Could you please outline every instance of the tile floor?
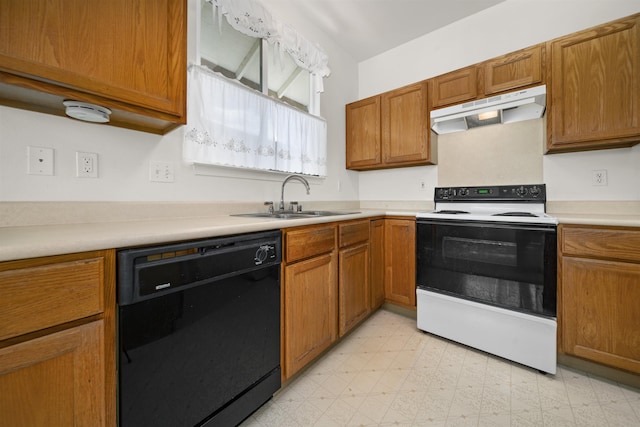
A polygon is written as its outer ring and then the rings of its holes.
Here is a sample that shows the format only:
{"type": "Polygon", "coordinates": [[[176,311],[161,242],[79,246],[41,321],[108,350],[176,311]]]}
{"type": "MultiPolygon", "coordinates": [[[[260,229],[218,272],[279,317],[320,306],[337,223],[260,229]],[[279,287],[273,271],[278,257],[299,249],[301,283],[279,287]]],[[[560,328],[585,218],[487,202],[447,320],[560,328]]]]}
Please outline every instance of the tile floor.
{"type": "Polygon", "coordinates": [[[267,403],[243,423],[241,427],[354,426],[570,426],[624,427],[640,426],[640,390],[559,366],[557,375],[543,375],[534,370],[416,330],[415,320],[386,310],[379,310],[301,375],[281,390],[267,403]]]}

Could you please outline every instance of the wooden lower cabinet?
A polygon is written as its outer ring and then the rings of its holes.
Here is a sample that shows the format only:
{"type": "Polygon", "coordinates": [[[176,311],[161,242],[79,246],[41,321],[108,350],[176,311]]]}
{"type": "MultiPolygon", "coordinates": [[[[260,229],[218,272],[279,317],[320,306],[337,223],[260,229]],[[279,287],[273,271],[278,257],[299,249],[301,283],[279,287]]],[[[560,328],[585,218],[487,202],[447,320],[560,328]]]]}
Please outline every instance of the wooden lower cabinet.
{"type": "Polygon", "coordinates": [[[338,339],[356,326],[386,301],[409,308],[415,308],[415,218],[397,218],[388,219],[356,220],[284,229],[282,277],[282,359],[283,381],[288,380],[327,349],[338,339]]]}
{"type": "Polygon", "coordinates": [[[284,277],[285,321],[284,326],[286,338],[285,343],[284,375],[287,378],[293,375],[320,354],[334,342],[337,336],[337,315],[336,311],[337,285],[336,276],[337,266],[334,252],[289,265],[284,268],[284,277]]]}
{"type": "Polygon", "coordinates": [[[385,219],[378,219],[370,221],[370,283],[371,309],[374,310],[380,307],[385,302],[385,287],[384,283],[385,269],[384,246],[384,229],[385,219]]]}
{"type": "Polygon", "coordinates": [[[284,253],[282,293],[282,371],[283,380],[288,379],[313,360],[332,344],[337,339],[338,327],[337,323],[338,287],[337,278],[338,270],[336,244],[336,226],[332,224],[295,228],[284,231],[284,253]]]}
{"type": "Polygon", "coordinates": [[[640,229],[632,229],[574,226],[560,226],[560,248],[559,319],[561,335],[561,352],[613,367],[640,374],[640,311],[637,306],[640,299],[640,229]]]}
{"type": "Polygon", "coordinates": [[[107,250],[0,263],[0,427],[41,426],[116,426],[115,250],[107,250]]]}
{"type": "Polygon", "coordinates": [[[385,292],[386,300],[413,309],[416,305],[416,271],[415,267],[416,257],[415,252],[416,228],[415,219],[386,219],[384,233],[385,280],[385,292]]]}
{"type": "Polygon", "coordinates": [[[338,282],[339,286],[338,298],[339,302],[339,336],[341,337],[365,318],[370,312],[369,247],[369,236],[370,220],[344,223],[339,225],[339,260],[338,264],[339,276],[338,282]]]}
{"type": "Polygon", "coordinates": [[[104,324],[102,320],[92,322],[1,349],[0,351],[0,426],[12,427],[29,426],[105,426],[105,373],[104,358],[100,356],[103,346],[104,324]]]}

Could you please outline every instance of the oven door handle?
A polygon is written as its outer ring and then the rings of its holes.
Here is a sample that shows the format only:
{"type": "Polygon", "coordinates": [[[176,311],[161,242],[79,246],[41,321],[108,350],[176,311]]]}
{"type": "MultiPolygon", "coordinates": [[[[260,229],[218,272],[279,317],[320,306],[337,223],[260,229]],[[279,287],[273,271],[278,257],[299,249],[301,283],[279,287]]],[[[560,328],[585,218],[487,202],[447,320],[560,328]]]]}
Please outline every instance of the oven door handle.
{"type": "Polygon", "coordinates": [[[421,220],[417,220],[417,225],[433,225],[454,226],[467,227],[492,228],[532,231],[551,232],[555,233],[557,230],[557,226],[548,224],[538,224],[540,225],[531,224],[508,222],[471,221],[459,221],[455,220],[449,221],[427,220],[421,220]]]}

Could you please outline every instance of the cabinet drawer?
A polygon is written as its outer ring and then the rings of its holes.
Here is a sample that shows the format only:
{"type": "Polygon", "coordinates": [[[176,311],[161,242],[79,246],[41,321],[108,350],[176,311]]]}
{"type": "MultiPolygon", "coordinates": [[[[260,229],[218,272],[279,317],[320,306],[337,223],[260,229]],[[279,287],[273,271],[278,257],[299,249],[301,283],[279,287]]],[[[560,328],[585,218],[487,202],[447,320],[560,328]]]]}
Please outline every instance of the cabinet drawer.
{"type": "Polygon", "coordinates": [[[562,246],[561,248],[563,255],[577,255],[601,258],[610,258],[631,261],[640,262],[640,229],[636,230],[607,228],[571,227],[562,227],[562,246]]]}
{"type": "Polygon", "coordinates": [[[100,313],[104,310],[103,288],[104,284],[104,257],[73,259],[62,262],[10,268],[17,263],[0,264],[0,340],[21,335],[100,313]]]}
{"type": "Polygon", "coordinates": [[[285,232],[285,256],[286,262],[291,262],[330,252],[335,248],[336,240],[336,227],[333,225],[324,225],[322,226],[307,227],[300,229],[291,230],[285,232]]]}
{"type": "Polygon", "coordinates": [[[368,241],[369,237],[369,233],[370,221],[360,221],[349,223],[339,224],[339,247],[341,248],[360,242],[368,241]]]}

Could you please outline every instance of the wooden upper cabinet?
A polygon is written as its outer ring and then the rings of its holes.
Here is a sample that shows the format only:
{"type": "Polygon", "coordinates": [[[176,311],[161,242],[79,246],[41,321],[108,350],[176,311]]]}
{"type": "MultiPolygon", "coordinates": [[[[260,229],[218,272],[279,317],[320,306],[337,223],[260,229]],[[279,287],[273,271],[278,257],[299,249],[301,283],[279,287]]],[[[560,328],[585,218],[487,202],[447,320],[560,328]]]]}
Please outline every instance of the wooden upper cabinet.
{"type": "Polygon", "coordinates": [[[63,101],[69,99],[97,104],[112,109],[111,121],[112,125],[159,133],[165,133],[186,121],[186,0],[113,0],[102,2],[75,0],[0,0],[0,103],[12,106],[60,115],[64,115],[63,101]]]}
{"type": "Polygon", "coordinates": [[[435,164],[435,151],[431,144],[428,111],[428,81],[423,81],[346,105],[346,169],[364,170],[435,164]]]}
{"type": "Polygon", "coordinates": [[[472,66],[435,77],[431,80],[432,84],[431,93],[431,107],[437,108],[476,99],[478,95],[477,70],[477,66],[472,66]]]}
{"type": "Polygon", "coordinates": [[[431,160],[430,139],[430,131],[428,113],[428,83],[424,81],[419,83],[408,86],[383,94],[381,102],[381,118],[383,153],[383,160],[386,165],[407,164],[428,164],[431,160]]]}
{"type": "Polygon", "coordinates": [[[382,157],[380,118],[381,109],[380,106],[380,96],[374,96],[346,105],[346,165],[347,169],[354,169],[374,167],[380,165],[382,157]]]}
{"type": "Polygon", "coordinates": [[[640,13],[629,17],[615,21],[548,42],[547,51],[550,55],[547,117],[547,152],[562,152],[630,146],[640,142],[640,29],[640,13]]]}
{"type": "Polygon", "coordinates": [[[543,84],[543,67],[544,45],[538,45],[528,48],[486,61],[480,65],[482,79],[479,79],[483,87],[481,92],[488,96],[502,92],[537,84],[543,84]]]}

